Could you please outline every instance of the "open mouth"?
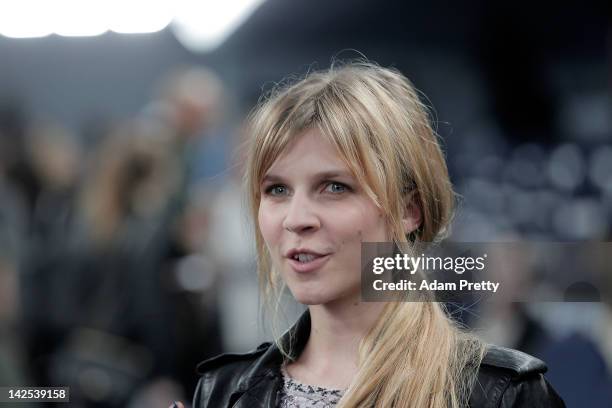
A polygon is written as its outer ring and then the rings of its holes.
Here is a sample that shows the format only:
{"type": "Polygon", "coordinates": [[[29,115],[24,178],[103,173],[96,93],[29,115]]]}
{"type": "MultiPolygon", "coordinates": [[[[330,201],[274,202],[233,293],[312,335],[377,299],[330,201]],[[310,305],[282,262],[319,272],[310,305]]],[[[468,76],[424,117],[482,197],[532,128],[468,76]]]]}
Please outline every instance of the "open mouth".
{"type": "Polygon", "coordinates": [[[299,254],[294,254],[292,258],[293,259],[301,263],[306,263],[311,262],[318,258],[319,258],[325,255],[317,255],[309,253],[297,253],[299,254]]]}
{"type": "Polygon", "coordinates": [[[317,270],[323,266],[327,261],[330,257],[330,254],[297,253],[288,258],[290,264],[295,271],[300,273],[311,272],[317,270]]]}

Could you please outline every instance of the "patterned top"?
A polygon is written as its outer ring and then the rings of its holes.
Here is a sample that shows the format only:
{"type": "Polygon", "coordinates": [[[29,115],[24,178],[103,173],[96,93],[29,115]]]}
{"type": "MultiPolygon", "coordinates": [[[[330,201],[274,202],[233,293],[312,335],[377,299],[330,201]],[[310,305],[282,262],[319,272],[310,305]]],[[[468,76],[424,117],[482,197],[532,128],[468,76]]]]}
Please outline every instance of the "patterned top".
{"type": "Polygon", "coordinates": [[[343,395],[344,391],[339,389],[333,389],[304,384],[297,381],[290,377],[284,366],[280,369],[283,377],[283,386],[279,393],[279,403],[278,408],[330,408],[335,407],[343,395]]]}

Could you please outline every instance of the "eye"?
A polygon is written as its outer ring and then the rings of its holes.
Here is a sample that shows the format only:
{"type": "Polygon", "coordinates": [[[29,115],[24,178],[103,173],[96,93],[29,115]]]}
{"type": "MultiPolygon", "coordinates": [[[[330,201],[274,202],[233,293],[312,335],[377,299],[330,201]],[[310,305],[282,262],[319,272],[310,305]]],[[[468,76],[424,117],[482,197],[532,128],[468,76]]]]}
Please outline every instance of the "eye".
{"type": "Polygon", "coordinates": [[[265,194],[273,196],[282,196],[287,194],[287,189],[285,186],[281,185],[274,185],[267,187],[265,190],[265,194]]]}
{"type": "Polygon", "coordinates": [[[325,186],[325,191],[335,194],[340,194],[349,191],[350,189],[348,186],[342,183],[336,182],[330,182],[325,186]]]}

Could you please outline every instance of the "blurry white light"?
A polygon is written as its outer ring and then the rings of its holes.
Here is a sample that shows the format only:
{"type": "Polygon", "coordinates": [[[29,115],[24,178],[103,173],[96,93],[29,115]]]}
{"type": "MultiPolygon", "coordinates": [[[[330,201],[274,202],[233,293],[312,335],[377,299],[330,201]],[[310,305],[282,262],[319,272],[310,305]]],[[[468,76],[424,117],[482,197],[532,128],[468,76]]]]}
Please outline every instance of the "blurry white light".
{"type": "Polygon", "coordinates": [[[606,236],[608,229],[607,223],[601,221],[606,219],[605,210],[601,203],[593,199],[587,198],[570,200],[562,203],[555,212],[553,216],[553,220],[554,228],[560,237],[577,240],[592,239],[596,240],[601,239],[606,236]]]}
{"type": "Polygon", "coordinates": [[[78,0],[57,0],[54,2],[56,11],[53,24],[55,33],[62,36],[93,36],[102,34],[108,31],[107,22],[105,19],[105,3],[100,0],[91,0],[86,2],[78,0]]]}
{"type": "Polygon", "coordinates": [[[264,0],[228,0],[221,2],[206,0],[180,0],[176,2],[148,2],[144,0],[88,0],[59,0],[51,1],[29,0],[4,1],[0,5],[0,34],[11,38],[25,38],[42,37],[54,33],[63,36],[93,36],[102,34],[110,30],[120,33],[149,33],[162,30],[173,21],[173,29],[180,42],[191,51],[209,51],[221,44],[229,35],[253,13],[264,0]]]}
{"type": "Polygon", "coordinates": [[[59,0],[51,1],[29,0],[13,0],[0,3],[0,34],[12,38],[25,38],[42,37],[53,33],[63,36],[93,36],[102,34],[110,30],[120,33],[149,33],[163,30],[174,18],[176,8],[172,2],[147,2],[143,0],[110,0],[106,1],[98,0],[59,0]]]}
{"type": "Polygon", "coordinates": [[[562,190],[568,191],[572,191],[578,187],[584,180],[585,176],[585,160],[578,146],[574,144],[565,144],[557,147],[552,153],[548,165],[548,174],[552,184],[562,190]]]}
{"type": "Polygon", "coordinates": [[[112,0],[106,3],[106,7],[109,12],[107,13],[108,28],[113,31],[119,33],[148,33],[160,31],[166,27],[173,19],[175,12],[175,7],[172,2],[152,2],[145,0],[133,0],[129,1],[121,0],[112,0]]]}
{"type": "Polygon", "coordinates": [[[207,0],[183,0],[178,2],[178,11],[172,25],[174,31],[179,41],[188,49],[195,52],[210,51],[218,46],[241,24],[253,13],[264,0],[226,0],[222,2],[207,0]]]}
{"type": "Polygon", "coordinates": [[[594,185],[608,193],[612,191],[612,146],[606,146],[592,153],[590,163],[589,176],[594,185]]]}
{"type": "Polygon", "coordinates": [[[52,2],[41,2],[34,0],[17,1],[5,2],[0,6],[0,34],[13,38],[30,38],[43,37],[52,33],[53,29],[49,15],[52,8],[52,2]]]}

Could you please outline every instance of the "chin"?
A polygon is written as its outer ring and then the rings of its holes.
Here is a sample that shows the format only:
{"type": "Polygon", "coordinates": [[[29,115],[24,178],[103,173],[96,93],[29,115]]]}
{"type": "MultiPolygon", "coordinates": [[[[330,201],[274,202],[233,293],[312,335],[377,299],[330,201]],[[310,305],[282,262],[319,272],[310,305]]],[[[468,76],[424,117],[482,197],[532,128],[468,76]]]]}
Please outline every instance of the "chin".
{"type": "Polygon", "coordinates": [[[292,294],[296,301],[304,305],[312,306],[324,304],[334,300],[334,297],[327,294],[322,293],[321,291],[303,290],[298,289],[296,290],[291,290],[292,294]]]}
{"type": "Polygon", "coordinates": [[[295,296],[294,294],[294,297],[298,303],[309,306],[320,305],[329,302],[329,301],[330,300],[320,296],[314,295],[313,296],[303,295],[295,296]]]}
{"type": "Polygon", "coordinates": [[[304,305],[311,306],[327,304],[355,297],[360,298],[360,294],[359,290],[338,290],[331,292],[328,290],[326,291],[320,288],[305,288],[290,288],[293,295],[296,301],[304,305]]]}

